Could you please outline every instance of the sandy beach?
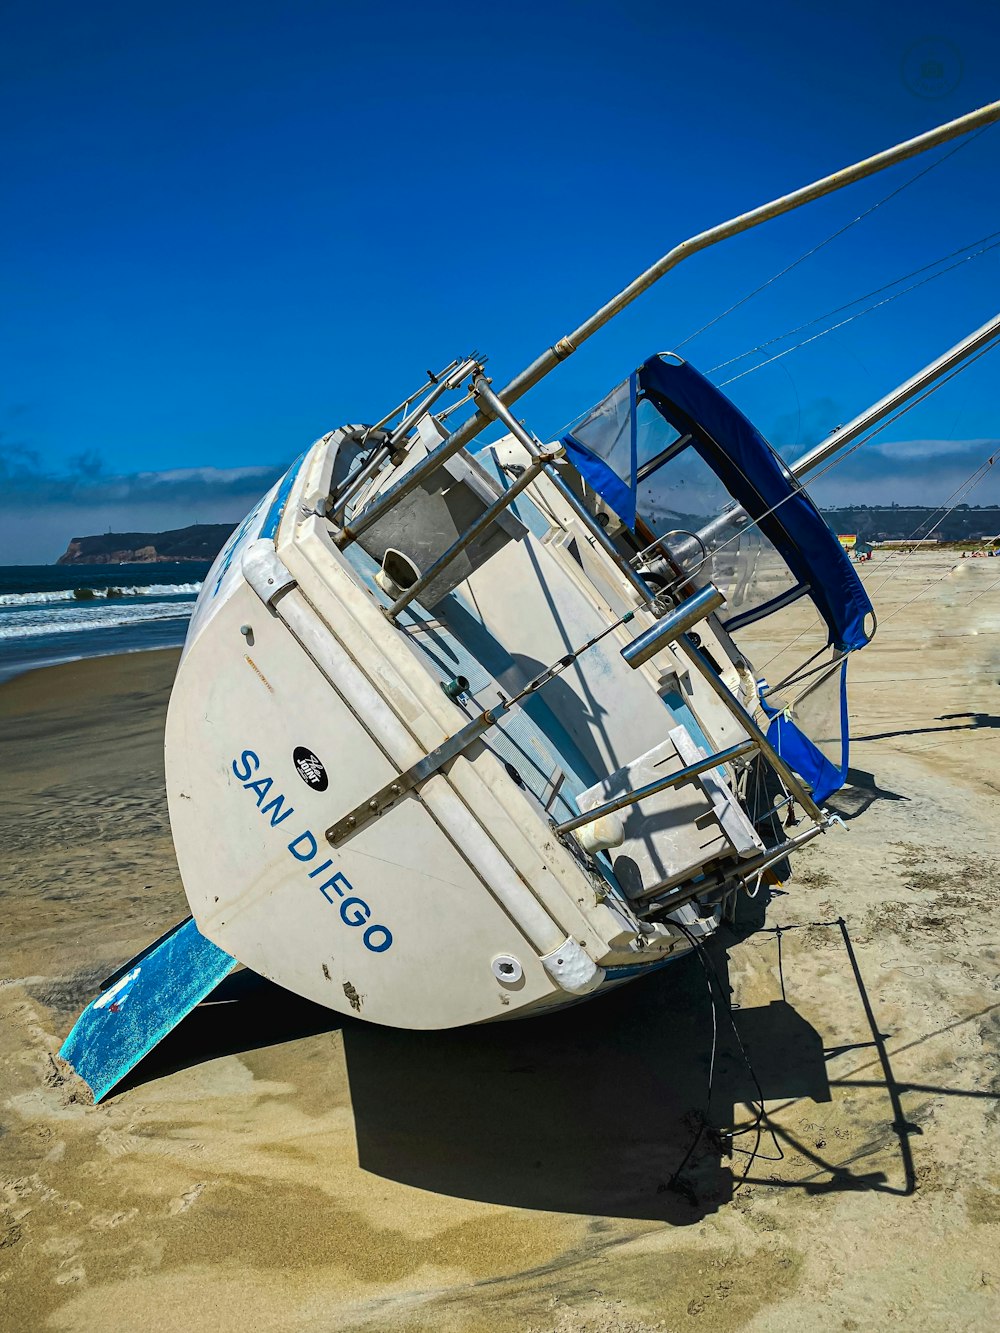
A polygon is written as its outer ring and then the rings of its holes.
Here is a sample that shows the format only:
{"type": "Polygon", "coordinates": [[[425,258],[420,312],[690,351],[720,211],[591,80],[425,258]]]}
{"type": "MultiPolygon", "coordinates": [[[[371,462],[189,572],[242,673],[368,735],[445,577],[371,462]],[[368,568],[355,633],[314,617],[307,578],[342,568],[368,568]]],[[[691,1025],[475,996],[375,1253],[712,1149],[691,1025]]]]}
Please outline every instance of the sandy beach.
{"type": "Polygon", "coordinates": [[[0,1320],[3,1330],[391,1330],[401,1333],[648,1333],[652,1330],[993,1330],[1000,1325],[1000,1170],[996,1156],[1000,1086],[1000,817],[1000,562],[939,553],[878,557],[861,568],[883,628],[851,665],[851,783],[831,801],[845,820],[796,859],[796,875],[769,903],[763,931],[721,932],[712,955],[736,1008],[719,1029],[720,1057],[704,1126],[711,1019],[706,977],[694,957],[598,1002],[535,1021],[438,1034],[397,1032],[338,1017],[239,971],[97,1107],[53,1056],[102,977],[187,913],[167,825],[161,745],[175,651],[87,660],[33,672],[0,686],[0,1320]],[[747,1050],[768,1111],[758,1133],[750,1101],[756,1094],[735,1035],[747,1050]]]}

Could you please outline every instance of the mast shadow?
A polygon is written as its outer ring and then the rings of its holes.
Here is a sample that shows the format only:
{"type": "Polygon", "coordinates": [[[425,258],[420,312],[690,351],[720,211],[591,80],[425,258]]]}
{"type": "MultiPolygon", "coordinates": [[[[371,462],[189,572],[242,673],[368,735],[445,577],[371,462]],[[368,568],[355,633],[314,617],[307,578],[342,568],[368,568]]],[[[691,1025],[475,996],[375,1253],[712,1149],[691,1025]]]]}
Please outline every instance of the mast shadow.
{"type": "Polygon", "coordinates": [[[916,727],[866,735],[852,735],[851,739],[855,741],[876,741],[914,735],[920,735],[979,729],[1000,729],[1000,716],[982,712],[963,712],[946,715],[939,715],[936,720],[940,722],[955,721],[955,726],[940,726],[916,727]]]}
{"type": "MultiPolygon", "coordinates": [[[[115,1094],[213,1058],[273,1046],[318,1033],[341,1030],[361,1169],[439,1194],[533,1209],[689,1225],[729,1203],[754,1138],[731,1139],[732,1124],[750,1117],[761,1092],[766,1102],[829,1101],[828,1056],[822,1036],[784,999],[729,1014],[728,945],[741,934],[739,925],[731,936],[713,938],[704,955],[716,973],[714,1086],[708,1099],[714,1016],[705,972],[692,955],[604,997],[542,1017],[439,1032],[416,1032],[378,1027],[311,1004],[245,969],[230,976],[132,1071],[115,1094]]],[[[860,1177],[812,1153],[810,1159],[821,1175],[807,1190],[884,1188],[884,1176],[860,1177]]],[[[781,1126],[764,1117],[762,1133],[793,1143],[781,1126]]],[[[769,1176],[769,1184],[803,1187],[806,1182],[769,1176]]]]}

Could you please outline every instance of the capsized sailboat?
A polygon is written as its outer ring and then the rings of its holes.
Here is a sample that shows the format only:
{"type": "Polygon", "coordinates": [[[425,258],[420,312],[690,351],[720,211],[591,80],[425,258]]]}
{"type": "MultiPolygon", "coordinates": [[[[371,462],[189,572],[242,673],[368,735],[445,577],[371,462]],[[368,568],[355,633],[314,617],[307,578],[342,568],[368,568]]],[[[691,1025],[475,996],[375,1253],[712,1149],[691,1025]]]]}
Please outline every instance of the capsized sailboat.
{"type": "Polygon", "coordinates": [[[238,962],[328,1008],[378,1023],[424,1030],[536,1015],[602,992],[682,957],[713,932],[739,896],[784,873],[789,856],[836,822],[824,802],[845,780],[847,662],[875,632],[873,609],[852,565],[798,480],[817,455],[789,469],[741,411],[687,361],[668,353],[648,357],[555,441],[541,441],[509,406],[683,256],[999,117],[996,103],[683,243],[498,392],[477,351],[453,361],[374,425],[347,424],[315,441],[241,523],[204,582],[170,699],[166,736],[167,791],[173,837],[192,917],[114,974],[61,1050],[100,1097],[238,962]],[[824,632],[784,681],[767,680],[744,648],[788,607],[809,601],[824,632]],[[507,430],[496,443],[471,447],[490,422],[507,430]]]}

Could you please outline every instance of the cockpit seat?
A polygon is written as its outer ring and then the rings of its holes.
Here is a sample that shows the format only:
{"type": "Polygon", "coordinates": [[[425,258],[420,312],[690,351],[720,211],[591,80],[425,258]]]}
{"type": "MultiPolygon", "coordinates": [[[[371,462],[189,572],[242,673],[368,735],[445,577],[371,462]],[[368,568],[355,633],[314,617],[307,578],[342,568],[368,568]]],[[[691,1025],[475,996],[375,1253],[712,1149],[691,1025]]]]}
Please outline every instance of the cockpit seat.
{"type": "MultiPolygon", "coordinates": [[[[625,835],[622,845],[610,853],[615,876],[624,893],[633,899],[697,876],[702,868],[724,857],[754,857],[765,847],[724,778],[722,769],[709,769],[678,788],[669,788],[621,811],[625,835]]],[[[681,724],[669,732],[668,739],[580,794],[577,801],[581,813],[708,757],[681,724]]]]}

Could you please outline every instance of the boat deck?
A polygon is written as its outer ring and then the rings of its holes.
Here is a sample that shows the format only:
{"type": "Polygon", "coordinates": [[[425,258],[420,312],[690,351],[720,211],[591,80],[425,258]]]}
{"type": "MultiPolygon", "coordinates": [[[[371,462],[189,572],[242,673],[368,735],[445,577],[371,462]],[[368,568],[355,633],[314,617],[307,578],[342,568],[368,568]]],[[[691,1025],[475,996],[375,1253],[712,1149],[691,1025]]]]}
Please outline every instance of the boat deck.
{"type": "MultiPolygon", "coordinates": [[[[456,703],[456,729],[503,697],[508,698],[558,657],[578,646],[607,623],[600,609],[559,571],[542,539],[550,532],[550,522],[527,496],[521,495],[512,507],[529,535],[491,560],[491,579],[516,585],[520,596],[488,597],[477,583],[483,571],[428,609],[415,600],[401,612],[396,623],[431,671],[439,675],[442,686],[462,676],[470,685],[456,703]],[[516,615],[498,623],[513,600],[516,615]]],[[[680,691],[656,692],[622,663],[616,642],[609,640],[609,651],[597,646],[567,672],[506,715],[483,741],[517,783],[530,793],[556,822],[581,814],[578,798],[585,791],[666,738],[670,729],[683,724],[694,742],[710,752],[713,748],[680,691]],[[614,729],[624,716],[630,720],[624,731],[614,729]],[[611,708],[627,698],[626,709],[611,708]]],[[[355,541],[344,552],[353,569],[385,607],[391,601],[375,582],[378,563],[355,541]]],[[[510,483],[490,454],[478,456],[503,485],[510,483]]],[[[606,854],[596,858],[607,881],[621,893],[606,854]]]]}

